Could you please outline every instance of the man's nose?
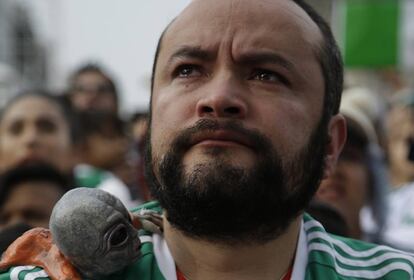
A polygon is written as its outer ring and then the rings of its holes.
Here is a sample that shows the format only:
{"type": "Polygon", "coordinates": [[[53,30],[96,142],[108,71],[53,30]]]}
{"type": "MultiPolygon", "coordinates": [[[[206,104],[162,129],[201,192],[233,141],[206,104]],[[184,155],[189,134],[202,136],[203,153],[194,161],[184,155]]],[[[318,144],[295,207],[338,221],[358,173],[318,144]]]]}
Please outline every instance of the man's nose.
{"type": "Polygon", "coordinates": [[[244,118],[247,113],[247,103],[245,91],[248,90],[243,86],[242,82],[237,80],[237,78],[233,77],[222,78],[218,77],[210,82],[205,88],[205,92],[198,102],[196,110],[199,117],[205,117],[207,116],[221,118],[244,118]]]}

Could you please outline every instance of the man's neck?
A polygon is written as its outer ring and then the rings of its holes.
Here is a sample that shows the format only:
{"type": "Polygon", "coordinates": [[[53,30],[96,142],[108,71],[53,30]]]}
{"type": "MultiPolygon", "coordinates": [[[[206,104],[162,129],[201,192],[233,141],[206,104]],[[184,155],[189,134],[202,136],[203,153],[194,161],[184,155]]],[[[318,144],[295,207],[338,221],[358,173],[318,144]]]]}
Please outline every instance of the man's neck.
{"type": "Polygon", "coordinates": [[[263,245],[246,245],[226,246],[214,243],[191,238],[183,234],[179,231],[171,226],[165,218],[164,221],[164,235],[174,260],[178,268],[188,280],[202,280],[207,279],[228,280],[232,279],[247,280],[259,279],[268,280],[280,280],[289,269],[294,259],[299,233],[301,221],[301,215],[291,224],[284,234],[273,240],[263,245]]]}

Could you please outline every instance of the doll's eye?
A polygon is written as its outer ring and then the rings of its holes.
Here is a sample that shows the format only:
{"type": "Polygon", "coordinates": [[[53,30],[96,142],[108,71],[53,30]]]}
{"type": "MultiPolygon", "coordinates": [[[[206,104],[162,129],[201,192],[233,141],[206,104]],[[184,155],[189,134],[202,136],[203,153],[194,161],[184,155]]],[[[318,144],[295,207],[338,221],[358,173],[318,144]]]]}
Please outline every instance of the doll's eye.
{"type": "Polygon", "coordinates": [[[126,242],[128,238],[128,233],[127,229],[125,225],[121,224],[122,225],[118,225],[112,232],[109,238],[109,243],[111,246],[112,247],[118,247],[126,243],[126,242]]]}

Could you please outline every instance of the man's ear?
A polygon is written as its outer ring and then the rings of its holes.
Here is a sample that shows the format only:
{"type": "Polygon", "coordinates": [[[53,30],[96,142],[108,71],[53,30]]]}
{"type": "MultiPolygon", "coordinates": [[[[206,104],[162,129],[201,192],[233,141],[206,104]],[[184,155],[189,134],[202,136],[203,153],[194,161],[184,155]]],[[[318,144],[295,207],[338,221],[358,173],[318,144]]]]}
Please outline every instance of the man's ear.
{"type": "Polygon", "coordinates": [[[335,169],[337,161],[344,145],[346,141],[347,135],[347,127],[345,118],[340,114],[335,114],[330,120],[328,126],[328,134],[329,140],[326,148],[325,163],[323,178],[324,179],[332,175],[335,169]]]}

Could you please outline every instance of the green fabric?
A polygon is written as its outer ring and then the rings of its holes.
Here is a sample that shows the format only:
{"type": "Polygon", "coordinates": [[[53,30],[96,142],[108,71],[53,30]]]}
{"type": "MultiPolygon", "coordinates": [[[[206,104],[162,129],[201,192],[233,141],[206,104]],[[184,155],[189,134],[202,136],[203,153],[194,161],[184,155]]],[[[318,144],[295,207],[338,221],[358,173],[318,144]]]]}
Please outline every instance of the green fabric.
{"type": "Polygon", "coordinates": [[[399,58],[399,28],[400,22],[399,18],[400,12],[399,0],[347,0],[345,8],[345,37],[344,44],[345,64],[349,67],[383,67],[397,65],[399,58]]]}
{"type": "MultiPolygon", "coordinates": [[[[165,280],[164,276],[162,275],[158,266],[156,262],[155,257],[153,251],[153,247],[152,243],[144,243],[142,247],[142,256],[140,260],[135,264],[133,266],[129,266],[125,271],[121,279],[130,280],[137,280],[137,275],[139,275],[139,280],[165,280]]],[[[111,280],[117,280],[112,278],[111,278],[111,280]]]]}
{"type": "MultiPolygon", "coordinates": [[[[165,280],[164,276],[162,275],[158,266],[156,262],[154,253],[153,248],[153,243],[147,242],[142,244],[141,250],[142,256],[134,265],[130,266],[124,271],[122,279],[129,280],[137,280],[137,275],[139,275],[139,280],[165,280]]],[[[132,212],[138,212],[142,209],[148,209],[160,212],[161,214],[162,210],[157,201],[153,201],[142,205],[132,210],[132,212]]],[[[151,233],[143,231],[140,231],[140,236],[147,235],[151,235],[151,233]]],[[[115,278],[113,279],[112,278],[109,280],[116,280],[115,278]]]]}
{"type": "Polygon", "coordinates": [[[306,273],[306,280],[327,279],[339,279],[346,280],[369,279],[396,280],[412,279],[414,267],[414,256],[408,253],[398,251],[385,246],[380,246],[356,240],[328,234],[321,226],[308,215],[305,215],[304,219],[309,251],[308,256],[308,263],[306,273]]]}
{"type": "Polygon", "coordinates": [[[89,168],[83,168],[79,171],[78,172],[75,168],[75,185],[79,187],[95,188],[100,184],[107,178],[109,177],[108,172],[104,170],[90,166],[87,167],[89,168]]]}
{"type": "MultiPolygon", "coordinates": [[[[307,214],[303,217],[306,240],[308,251],[308,261],[305,276],[305,280],[352,280],[371,279],[394,280],[404,280],[413,279],[414,263],[414,256],[410,254],[398,251],[385,246],[380,246],[359,241],[328,234],[320,224],[307,214]]],[[[110,280],[165,280],[156,261],[153,245],[151,241],[143,242],[141,249],[142,256],[137,262],[118,273],[107,278],[110,280]]],[[[21,272],[18,278],[10,278],[10,271],[0,275],[0,280],[23,280],[26,275],[42,269],[37,268],[30,268],[21,272]]],[[[161,211],[160,205],[156,202],[151,202],[133,210],[138,211],[143,208],[161,211]]],[[[141,231],[140,235],[150,235],[149,233],[141,231]]],[[[48,278],[31,278],[34,280],[43,280],[48,278]]],[[[22,269],[18,267],[16,269],[22,269]]]]}
{"type": "MultiPolygon", "coordinates": [[[[34,275],[40,273],[44,273],[42,269],[37,267],[28,267],[25,269],[17,267],[18,268],[13,268],[17,270],[22,270],[18,273],[17,274],[16,272],[14,276],[10,276],[12,275],[8,273],[0,274],[0,280],[10,280],[8,279],[15,280],[25,280],[26,276],[34,275]]],[[[40,277],[33,278],[36,280],[50,280],[48,279],[50,278],[38,276],[40,277]]]]}

